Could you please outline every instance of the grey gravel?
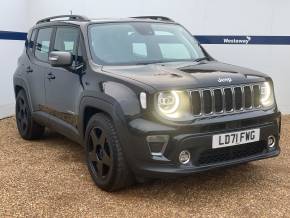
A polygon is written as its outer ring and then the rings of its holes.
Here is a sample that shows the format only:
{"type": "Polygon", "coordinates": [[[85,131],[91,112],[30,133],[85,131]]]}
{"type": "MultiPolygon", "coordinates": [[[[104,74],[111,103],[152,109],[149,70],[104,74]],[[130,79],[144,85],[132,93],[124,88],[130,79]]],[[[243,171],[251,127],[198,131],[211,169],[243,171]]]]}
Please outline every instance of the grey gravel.
{"type": "Polygon", "coordinates": [[[5,119],[0,121],[0,217],[118,217],[186,217],[190,216],[201,217],[290,217],[290,116],[284,116],[281,141],[282,153],[278,158],[259,161],[244,165],[197,174],[188,177],[171,180],[160,180],[146,184],[134,186],[116,193],[107,193],[102,191],[95,186],[88,173],[84,158],[84,152],[82,147],[55,133],[49,132],[43,140],[25,141],[19,137],[14,118],[5,119]]]}

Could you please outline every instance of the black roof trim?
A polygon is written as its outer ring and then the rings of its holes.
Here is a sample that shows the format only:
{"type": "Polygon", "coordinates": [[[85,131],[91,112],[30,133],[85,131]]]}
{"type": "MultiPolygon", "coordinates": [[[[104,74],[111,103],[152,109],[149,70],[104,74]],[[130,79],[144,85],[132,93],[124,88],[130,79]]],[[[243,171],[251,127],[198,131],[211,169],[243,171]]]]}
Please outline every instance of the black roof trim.
{"type": "MultiPolygon", "coordinates": [[[[55,16],[49,17],[39,20],[36,24],[44,23],[53,21],[54,19],[67,18],[68,18],[69,21],[89,21],[89,19],[87,17],[79,15],[58,15],[60,16],[55,16]]],[[[60,21],[68,21],[66,20],[57,20],[60,21]]]]}
{"type": "Polygon", "coordinates": [[[137,17],[132,17],[130,18],[141,19],[148,19],[160,21],[166,21],[173,22],[175,21],[170,18],[162,16],[135,16],[137,17]]]}

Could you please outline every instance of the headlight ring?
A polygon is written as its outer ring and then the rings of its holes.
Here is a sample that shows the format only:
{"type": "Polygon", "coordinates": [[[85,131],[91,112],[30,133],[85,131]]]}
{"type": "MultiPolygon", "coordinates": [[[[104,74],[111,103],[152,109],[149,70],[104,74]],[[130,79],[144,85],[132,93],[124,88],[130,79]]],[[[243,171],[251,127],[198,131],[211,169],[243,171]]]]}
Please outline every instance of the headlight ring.
{"type": "Polygon", "coordinates": [[[160,112],[164,113],[165,115],[175,113],[178,109],[180,105],[180,98],[179,94],[175,91],[168,91],[166,92],[160,92],[158,95],[157,105],[160,112]]]}

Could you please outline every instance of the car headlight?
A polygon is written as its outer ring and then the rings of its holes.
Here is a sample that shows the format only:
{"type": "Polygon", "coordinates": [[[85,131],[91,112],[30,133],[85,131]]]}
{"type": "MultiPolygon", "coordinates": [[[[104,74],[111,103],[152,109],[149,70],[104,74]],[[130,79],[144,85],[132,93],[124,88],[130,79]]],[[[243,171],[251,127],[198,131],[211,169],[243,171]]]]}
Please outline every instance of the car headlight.
{"type": "Polygon", "coordinates": [[[273,88],[271,86],[270,82],[264,82],[263,84],[262,82],[261,89],[261,96],[260,101],[262,105],[262,106],[267,107],[272,106],[274,103],[274,99],[273,88]]]}
{"type": "Polygon", "coordinates": [[[180,105],[180,97],[176,91],[172,91],[168,92],[165,92],[159,93],[158,98],[158,108],[162,113],[167,114],[171,114],[176,112],[180,105]]]}
{"type": "Polygon", "coordinates": [[[157,109],[159,113],[167,118],[175,119],[180,120],[184,120],[190,113],[190,99],[187,92],[185,91],[165,91],[157,94],[157,109]]]}

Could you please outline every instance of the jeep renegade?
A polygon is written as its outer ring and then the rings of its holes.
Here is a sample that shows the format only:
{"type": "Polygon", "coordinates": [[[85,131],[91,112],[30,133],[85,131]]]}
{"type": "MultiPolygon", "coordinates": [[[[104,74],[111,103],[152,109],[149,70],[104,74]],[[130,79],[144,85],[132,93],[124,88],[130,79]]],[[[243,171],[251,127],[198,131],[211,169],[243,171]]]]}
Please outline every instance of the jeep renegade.
{"type": "Polygon", "coordinates": [[[14,87],[16,99],[16,120],[20,135],[27,140],[40,138],[47,127],[56,131],[84,146],[89,171],[97,186],[107,191],[114,191],[128,186],[134,181],[149,178],[164,178],[188,175],[193,173],[277,156],[280,152],[279,143],[281,116],[276,104],[272,79],[268,76],[252,70],[219,62],[210,56],[198,42],[184,27],[168,18],[154,16],[119,19],[91,19],[76,15],[65,15],[41,19],[28,33],[24,51],[18,61],[18,66],[14,76],[14,87]]]}

